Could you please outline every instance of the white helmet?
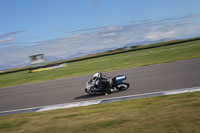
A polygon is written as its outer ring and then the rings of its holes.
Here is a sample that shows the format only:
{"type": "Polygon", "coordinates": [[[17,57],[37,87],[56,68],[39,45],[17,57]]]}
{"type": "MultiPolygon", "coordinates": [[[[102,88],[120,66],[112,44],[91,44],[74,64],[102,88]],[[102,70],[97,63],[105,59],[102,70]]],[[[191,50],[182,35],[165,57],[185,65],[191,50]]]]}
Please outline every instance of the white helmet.
{"type": "Polygon", "coordinates": [[[97,73],[93,74],[93,80],[96,80],[100,78],[100,73],[97,73]]]}

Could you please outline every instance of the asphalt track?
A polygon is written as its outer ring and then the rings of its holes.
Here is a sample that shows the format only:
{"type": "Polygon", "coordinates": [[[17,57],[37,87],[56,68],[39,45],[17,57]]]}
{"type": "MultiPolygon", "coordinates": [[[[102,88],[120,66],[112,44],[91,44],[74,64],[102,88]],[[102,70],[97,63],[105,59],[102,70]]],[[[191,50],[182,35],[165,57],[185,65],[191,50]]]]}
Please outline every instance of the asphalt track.
{"type": "Polygon", "coordinates": [[[113,77],[117,75],[125,75],[128,77],[127,80],[131,85],[129,89],[125,91],[119,92],[115,92],[107,96],[103,95],[89,96],[84,92],[85,82],[93,75],[87,75],[75,77],[61,79],[48,81],[37,83],[15,86],[10,87],[0,88],[0,111],[4,111],[36,107],[50,105],[66,103],[84,101],[107,98],[147,93],[172,90],[185,88],[196,87],[200,87],[200,58],[196,59],[186,60],[180,61],[160,64],[126,69],[107,72],[103,73],[108,76],[113,77]]]}

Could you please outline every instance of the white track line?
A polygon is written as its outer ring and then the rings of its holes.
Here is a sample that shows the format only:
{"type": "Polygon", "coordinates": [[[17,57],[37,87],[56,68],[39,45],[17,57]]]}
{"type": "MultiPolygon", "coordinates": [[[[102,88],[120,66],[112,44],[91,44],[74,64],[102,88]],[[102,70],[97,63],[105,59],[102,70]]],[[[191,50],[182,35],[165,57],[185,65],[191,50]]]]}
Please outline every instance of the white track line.
{"type": "Polygon", "coordinates": [[[38,112],[51,110],[67,108],[76,107],[92,105],[97,104],[113,102],[118,101],[128,100],[132,99],[143,98],[155,96],[166,95],[170,95],[184,93],[200,91],[200,87],[192,87],[194,88],[189,88],[173,90],[157,92],[141,94],[134,95],[130,95],[126,96],[116,97],[101,99],[85,101],[69,103],[60,104],[45,106],[37,107],[22,109],[12,110],[8,111],[4,111],[0,112],[0,116],[2,115],[15,114],[19,113],[34,112],[38,112]]]}

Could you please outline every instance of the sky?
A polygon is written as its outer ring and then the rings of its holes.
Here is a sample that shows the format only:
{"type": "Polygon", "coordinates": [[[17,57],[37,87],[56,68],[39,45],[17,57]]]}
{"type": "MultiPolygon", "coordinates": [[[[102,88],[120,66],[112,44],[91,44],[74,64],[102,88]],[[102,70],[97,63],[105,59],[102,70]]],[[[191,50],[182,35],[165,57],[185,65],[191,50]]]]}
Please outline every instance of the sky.
{"type": "Polygon", "coordinates": [[[154,41],[166,38],[175,39],[186,39],[200,36],[200,0],[0,0],[0,70],[24,66],[29,65],[29,56],[39,54],[45,54],[46,59],[52,59],[56,60],[72,58],[76,55],[85,55],[105,49],[110,49],[122,47],[127,44],[145,41],[154,41]]]}

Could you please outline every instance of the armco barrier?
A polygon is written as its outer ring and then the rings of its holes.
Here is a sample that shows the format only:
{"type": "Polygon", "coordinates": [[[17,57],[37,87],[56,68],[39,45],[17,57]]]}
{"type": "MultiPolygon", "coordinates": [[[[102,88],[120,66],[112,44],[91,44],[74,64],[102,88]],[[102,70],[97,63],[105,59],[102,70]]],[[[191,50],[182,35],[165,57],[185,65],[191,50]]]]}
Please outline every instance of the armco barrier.
{"type": "MultiPolygon", "coordinates": [[[[148,49],[160,47],[172,45],[183,43],[188,42],[200,40],[200,37],[196,37],[198,38],[187,39],[185,40],[181,40],[177,42],[173,42],[162,45],[152,46],[143,48],[139,48],[131,50],[124,51],[120,52],[112,53],[101,55],[94,56],[90,57],[86,57],[82,59],[74,59],[69,61],[65,61],[49,65],[48,65],[41,67],[37,67],[33,69],[35,69],[44,68],[53,66],[65,63],[70,63],[80,61],[91,59],[102,57],[108,56],[110,55],[114,55],[124,53],[135,51],[143,50],[148,49]]],[[[29,71],[33,70],[30,68],[25,68],[27,69],[23,69],[11,71],[5,72],[1,72],[0,75],[11,73],[23,71],[29,70],[29,71]]]]}

